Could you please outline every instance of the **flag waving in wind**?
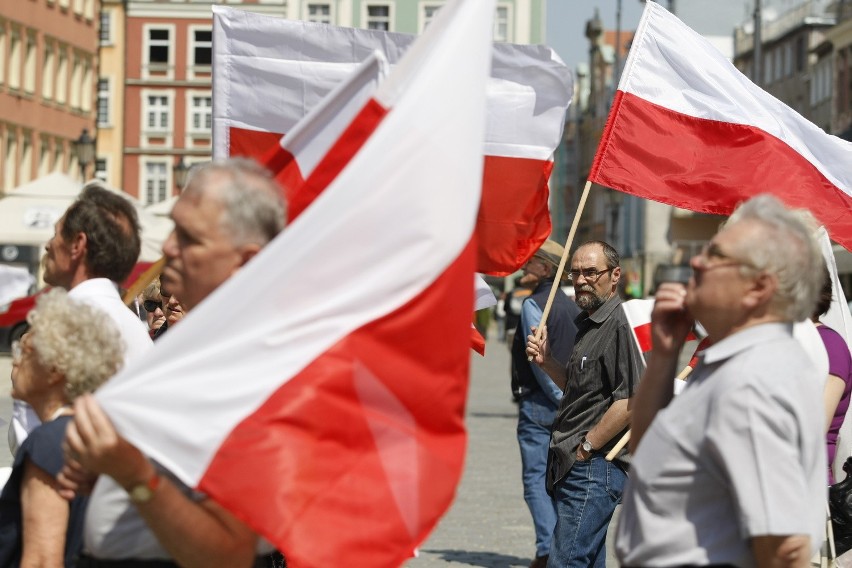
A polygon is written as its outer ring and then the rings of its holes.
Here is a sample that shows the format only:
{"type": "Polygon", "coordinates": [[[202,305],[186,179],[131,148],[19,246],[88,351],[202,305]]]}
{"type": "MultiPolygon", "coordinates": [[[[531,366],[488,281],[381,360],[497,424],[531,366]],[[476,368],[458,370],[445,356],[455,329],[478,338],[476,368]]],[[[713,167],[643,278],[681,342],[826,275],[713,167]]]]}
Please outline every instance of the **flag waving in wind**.
{"type": "Polygon", "coordinates": [[[852,144],[829,135],[748,80],[708,42],[659,5],[648,1],[633,42],[589,179],[598,184],[693,211],[728,215],[738,203],[760,193],[771,193],[791,207],[807,208],[824,224],[833,240],[852,250],[852,144]]]}
{"type": "MultiPolygon", "coordinates": [[[[412,35],[337,27],[313,22],[295,21],[249,13],[225,7],[214,7],[213,86],[213,117],[214,157],[241,155],[262,158],[308,112],[375,50],[382,52],[393,67],[416,38],[412,35]]],[[[573,80],[569,70],[549,47],[498,43],[493,46],[491,75],[487,84],[487,126],[484,149],[483,197],[477,220],[477,268],[481,273],[510,274],[523,265],[551,233],[548,182],[553,163],[552,154],[560,141],[567,107],[573,95],[573,80]]],[[[308,195],[316,194],[319,183],[310,182],[308,195]]]]}
{"type": "Polygon", "coordinates": [[[122,435],[189,485],[209,495],[282,550],[294,566],[398,567],[426,536],[449,505],[461,474],[466,442],[463,419],[467,386],[475,227],[481,187],[485,125],[485,85],[490,64],[493,0],[454,0],[446,4],[427,31],[412,46],[369,101],[387,111],[377,128],[322,194],[288,228],[230,280],[217,289],[154,347],[156,356],[129,367],[96,394],[122,435]]]}

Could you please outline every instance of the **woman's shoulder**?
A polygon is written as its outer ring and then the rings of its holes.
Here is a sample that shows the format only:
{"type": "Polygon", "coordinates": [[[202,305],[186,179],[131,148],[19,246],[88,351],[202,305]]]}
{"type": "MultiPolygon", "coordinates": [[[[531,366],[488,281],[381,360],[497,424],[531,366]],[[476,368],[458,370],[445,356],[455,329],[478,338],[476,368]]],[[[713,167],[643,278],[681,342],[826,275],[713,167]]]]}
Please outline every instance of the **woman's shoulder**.
{"type": "Polygon", "coordinates": [[[63,466],[63,458],[61,445],[64,438],[66,428],[71,416],[62,416],[49,422],[42,424],[32,431],[21,446],[16,456],[15,463],[21,463],[27,458],[37,466],[53,476],[57,475],[63,466]]]}

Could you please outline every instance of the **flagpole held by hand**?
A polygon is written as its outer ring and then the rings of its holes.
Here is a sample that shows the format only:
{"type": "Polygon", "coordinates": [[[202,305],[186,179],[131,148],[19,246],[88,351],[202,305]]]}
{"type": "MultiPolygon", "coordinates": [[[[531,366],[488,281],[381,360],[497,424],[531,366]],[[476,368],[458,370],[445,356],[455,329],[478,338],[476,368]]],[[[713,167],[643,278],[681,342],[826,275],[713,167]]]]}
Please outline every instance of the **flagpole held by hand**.
{"type": "MultiPolygon", "coordinates": [[[[541,322],[546,322],[557,290],[563,274],[565,265],[569,256],[571,247],[591,186],[591,181],[587,179],[565,245],[563,254],[556,272],[554,281],[541,317],[541,322]]],[[[535,339],[540,341],[543,325],[536,330],[535,339]]],[[[533,357],[529,356],[527,361],[532,361],[533,357]]]]}
{"type": "MultiPolygon", "coordinates": [[[[630,441],[631,432],[629,429],[605,457],[606,461],[612,461],[615,457],[624,447],[630,441]]],[[[692,371],[692,367],[687,365],[676,377],[676,380],[685,380],[692,371]]]]}

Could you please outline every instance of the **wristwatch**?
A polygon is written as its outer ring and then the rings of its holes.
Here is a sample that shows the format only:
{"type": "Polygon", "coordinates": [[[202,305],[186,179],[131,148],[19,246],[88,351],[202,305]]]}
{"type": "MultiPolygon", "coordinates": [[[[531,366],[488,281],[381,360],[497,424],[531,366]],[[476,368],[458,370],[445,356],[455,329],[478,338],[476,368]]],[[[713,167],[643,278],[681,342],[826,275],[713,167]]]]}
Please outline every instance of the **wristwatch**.
{"type": "Polygon", "coordinates": [[[135,504],[144,504],[151,500],[160,483],[160,475],[155,471],[152,477],[147,482],[138,484],[128,490],[129,500],[135,504]]]}
{"type": "Polygon", "coordinates": [[[591,442],[589,441],[584,437],[581,445],[582,449],[585,453],[590,454],[592,453],[593,449],[591,442]]]}

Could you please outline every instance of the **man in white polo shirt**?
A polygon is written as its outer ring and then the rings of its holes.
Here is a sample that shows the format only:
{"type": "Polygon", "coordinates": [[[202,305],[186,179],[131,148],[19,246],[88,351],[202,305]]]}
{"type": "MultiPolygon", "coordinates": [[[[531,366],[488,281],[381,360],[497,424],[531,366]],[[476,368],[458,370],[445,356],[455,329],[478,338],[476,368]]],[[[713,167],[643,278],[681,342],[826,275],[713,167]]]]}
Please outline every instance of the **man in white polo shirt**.
{"type": "MultiPolygon", "coordinates": [[[[139,222],[133,205],[120,195],[94,183],[86,186],[55,226],[55,233],[45,247],[44,279],[47,284],[68,290],[70,298],[89,304],[105,313],[116,325],[125,348],[124,361],[125,365],[146,351],[152,344],[144,325],[136,315],[124,305],[118,287],[130,274],[138,259],[141,246],[139,222]]],[[[30,431],[41,423],[28,404],[19,401],[14,401],[13,419],[9,434],[10,449],[14,452],[30,431]]]]}

